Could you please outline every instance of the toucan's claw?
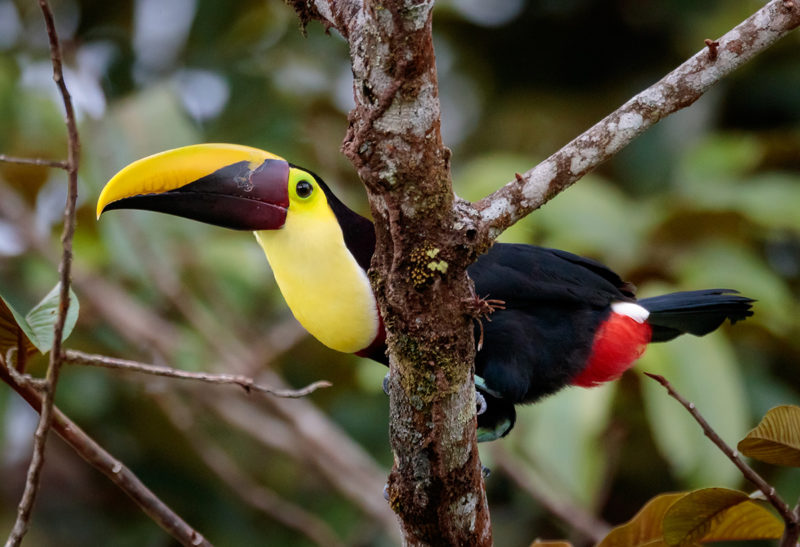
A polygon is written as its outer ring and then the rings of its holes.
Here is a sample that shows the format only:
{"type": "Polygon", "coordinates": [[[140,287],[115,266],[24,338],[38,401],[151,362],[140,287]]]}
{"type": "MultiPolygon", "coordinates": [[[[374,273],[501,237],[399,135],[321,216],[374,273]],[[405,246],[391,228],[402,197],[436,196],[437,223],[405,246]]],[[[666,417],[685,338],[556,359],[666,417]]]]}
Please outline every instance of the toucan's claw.
{"type": "Polygon", "coordinates": [[[386,372],[388,373],[384,376],[382,383],[382,387],[384,392],[388,397],[389,393],[389,388],[390,372],[386,372]]]}
{"type": "Polygon", "coordinates": [[[483,465],[482,466],[482,475],[484,479],[488,478],[489,477],[491,473],[491,469],[483,465]]]}
{"type": "Polygon", "coordinates": [[[487,410],[488,406],[485,398],[477,389],[475,393],[476,397],[476,406],[477,404],[476,415],[480,416],[482,414],[487,410]]]}

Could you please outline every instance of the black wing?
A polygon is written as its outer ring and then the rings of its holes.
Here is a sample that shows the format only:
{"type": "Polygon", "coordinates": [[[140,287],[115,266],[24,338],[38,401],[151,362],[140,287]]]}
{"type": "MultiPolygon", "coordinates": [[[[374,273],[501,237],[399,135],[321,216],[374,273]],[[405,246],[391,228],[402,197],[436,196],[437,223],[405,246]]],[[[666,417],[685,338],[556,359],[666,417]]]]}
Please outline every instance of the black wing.
{"type": "MultiPolygon", "coordinates": [[[[609,315],[612,301],[634,301],[633,288],[601,263],[563,251],[521,244],[496,244],[467,270],[475,283],[478,296],[506,301],[506,309],[497,311],[483,321],[484,346],[476,355],[476,373],[484,378],[488,387],[514,403],[531,402],[557,391],[569,383],[586,365],[597,326],[609,315]]],[[[476,327],[476,337],[480,335],[476,327]]]]}

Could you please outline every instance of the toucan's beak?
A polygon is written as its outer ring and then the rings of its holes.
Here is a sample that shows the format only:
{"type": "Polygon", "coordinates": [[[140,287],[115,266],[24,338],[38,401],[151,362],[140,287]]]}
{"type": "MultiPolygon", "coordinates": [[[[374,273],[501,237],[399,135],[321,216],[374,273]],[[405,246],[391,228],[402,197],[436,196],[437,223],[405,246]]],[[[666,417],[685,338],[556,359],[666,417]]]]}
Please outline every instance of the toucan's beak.
{"type": "Polygon", "coordinates": [[[139,160],[125,167],[110,180],[102,191],[97,204],[97,218],[105,211],[116,209],[138,209],[162,212],[232,229],[257,231],[281,228],[284,224],[289,203],[288,190],[289,165],[286,160],[263,150],[233,144],[201,144],[166,151],[139,160]]]}

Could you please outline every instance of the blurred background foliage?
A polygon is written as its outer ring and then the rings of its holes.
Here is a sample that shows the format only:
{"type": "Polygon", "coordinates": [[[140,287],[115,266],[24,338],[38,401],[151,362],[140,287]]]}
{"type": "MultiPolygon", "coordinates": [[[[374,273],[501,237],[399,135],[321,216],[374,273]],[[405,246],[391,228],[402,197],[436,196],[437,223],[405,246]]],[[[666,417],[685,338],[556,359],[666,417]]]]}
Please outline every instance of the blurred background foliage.
{"type": "MultiPolygon", "coordinates": [[[[382,366],[331,352],[299,331],[271,279],[266,261],[250,236],[144,212],[117,212],[96,223],[93,206],[102,184],[126,163],[159,150],[200,142],[234,142],[264,148],[320,173],[353,208],[367,215],[366,199],[353,170],[339,152],[353,98],[345,41],[314,23],[303,33],[292,10],[279,1],[137,0],[111,2],[66,0],[53,3],[65,53],[66,80],[79,113],[83,148],[75,255],[75,287],[82,313],[67,347],[194,370],[249,373],[269,382],[299,386],[324,377],[335,384],[303,401],[270,401],[223,386],[208,387],[72,366],[64,371],[57,399],[61,408],[144,480],[162,498],[217,545],[230,545],[391,544],[396,540],[380,488],[392,461],[387,436],[387,401],[381,390],[382,366]]],[[[527,545],[536,537],[570,537],[579,544],[582,538],[553,516],[503,466],[513,465],[541,495],[618,524],[658,492],[714,485],[749,488],[678,405],[640,371],[662,373],[698,407],[729,443],[736,443],[771,405],[800,402],[800,36],[796,32],[709,92],[692,107],[663,121],[610,162],[506,233],[503,239],[558,247],[598,258],[638,285],[641,293],[728,286],[758,300],[753,319],[702,339],[685,338],[649,349],[635,370],[613,385],[588,391],[572,388],[522,411],[509,438],[481,449],[485,463],[496,470],[487,481],[496,545],[527,545]]],[[[456,193],[475,200],[537,163],[636,93],[761,6],[760,1],[615,0],[441,0],[435,10],[435,34],[445,141],[452,150],[456,193]]],[[[17,156],[63,159],[66,139],[40,12],[33,0],[0,1],[0,152],[17,156]]],[[[169,545],[173,542],[112,485],[57,441],[52,443],[30,545],[169,545]]],[[[0,292],[15,308],[26,311],[54,286],[65,182],[61,171],[0,163],[0,292]]],[[[11,391],[0,387],[1,529],[9,529],[24,480],[35,416],[11,391]]],[[[759,466],[790,501],[800,495],[800,475],[759,466]]]]}

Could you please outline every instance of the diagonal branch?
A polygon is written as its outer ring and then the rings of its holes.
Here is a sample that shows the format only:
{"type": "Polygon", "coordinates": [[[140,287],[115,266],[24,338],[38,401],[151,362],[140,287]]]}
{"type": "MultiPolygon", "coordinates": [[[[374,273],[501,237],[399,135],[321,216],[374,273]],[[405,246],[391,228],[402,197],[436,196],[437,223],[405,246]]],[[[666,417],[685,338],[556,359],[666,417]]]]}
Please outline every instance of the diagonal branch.
{"type": "Polygon", "coordinates": [[[798,517],[776,491],[774,487],[768,483],[740,457],[737,451],[728,446],[698,411],[695,405],[679,394],[665,377],[656,374],[644,373],[649,377],[660,383],[674,399],[684,406],[701,427],[704,433],[731,461],[741,472],[744,477],[758,488],[786,522],[787,529],[793,524],[796,529],[799,523],[798,517]]]}
{"type": "MultiPolygon", "coordinates": [[[[198,532],[193,529],[142,483],[134,473],[104,449],[57,408],[51,407],[51,426],[77,454],[107,477],[136,502],[143,511],[164,530],[184,545],[210,546],[209,542],[198,532]]],[[[10,368],[0,365],[0,379],[14,389],[32,408],[41,413],[44,404],[43,397],[35,387],[18,381],[17,375],[10,373],[10,368]]],[[[18,545],[22,538],[11,536],[5,546],[18,545]]]]}
{"type": "Polygon", "coordinates": [[[62,255],[59,268],[60,283],[59,307],[54,329],[54,338],[47,371],[39,422],[34,437],[33,455],[29,465],[25,488],[18,506],[18,515],[8,539],[8,545],[19,545],[27,530],[39,486],[44,459],[44,451],[53,416],[53,405],[62,359],[61,343],[69,302],[69,292],[71,277],[72,255],[72,240],[75,228],[77,192],[77,179],[79,163],[80,145],[75,115],[70,95],[63,78],[61,49],[52,12],[46,0],[38,0],[43,14],[49,40],[54,79],[63,100],[68,137],[68,158],[66,167],[68,178],[67,200],[64,213],[64,226],[62,236],[62,255]]]}
{"type": "Polygon", "coordinates": [[[63,361],[70,364],[94,366],[141,373],[172,378],[193,380],[215,384],[231,384],[239,386],[249,393],[253,391],[285,398],[302,398],[321,388],[330,387],[331,383],[323,380],[314,382],[303,388],[295,390],[291,389],[282,389],[258,383],[252,378],[243,375],[225,374],[218,374],[186,371],[169,367],[149,364],[99,355],[95,355],[73,350],[66,350],[63,361]]]}
{"type": "Polygon", "coordinates": [[[711,42],[717,47],[705,47],[658,82],[636,95],[615,111],[541,163],[485,198],[473,204],[480,212],[490,239],[494,239],[507,228],[548,201],[602,163],[611,158],[639,135],[665,117],[694,103],[714,84],[800,25],[800,3],[796,0],[772,0],[750,17],[716,41],[711,42]]]}

